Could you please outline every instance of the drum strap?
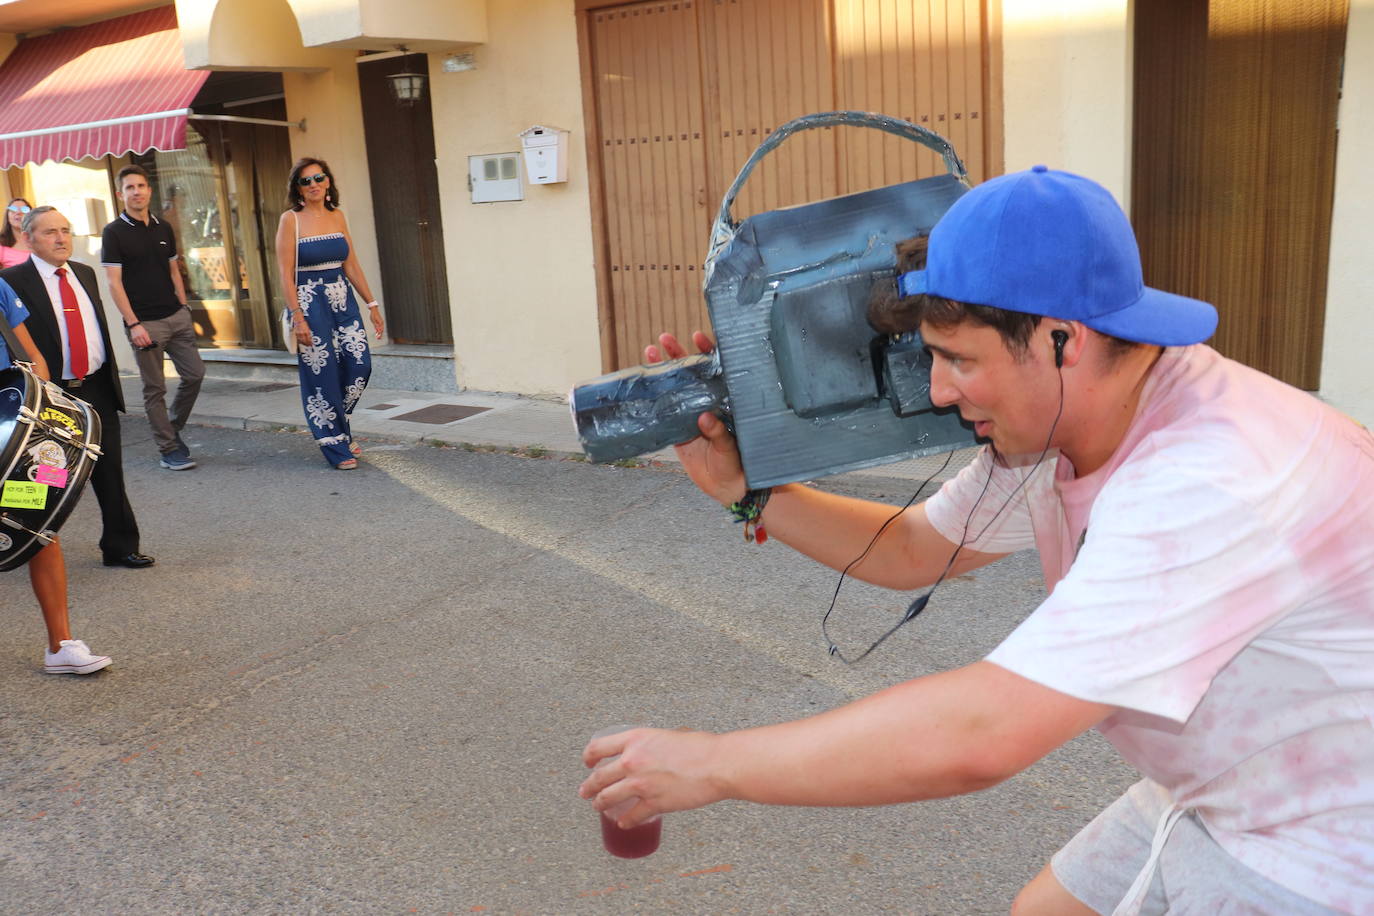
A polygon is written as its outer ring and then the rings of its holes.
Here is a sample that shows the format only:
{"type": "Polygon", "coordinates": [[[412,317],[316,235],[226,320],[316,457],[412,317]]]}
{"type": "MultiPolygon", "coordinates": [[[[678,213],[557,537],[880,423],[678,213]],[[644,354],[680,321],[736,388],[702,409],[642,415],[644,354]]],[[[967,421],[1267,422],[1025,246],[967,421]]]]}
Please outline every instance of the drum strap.
{"type": "Polygon", "coordinates": [[[0,320],[0,334],[3,338],[10,352],[12,361],[19,362],[32,363],[32,357],[17,339],[6,320],[0,320]]]}

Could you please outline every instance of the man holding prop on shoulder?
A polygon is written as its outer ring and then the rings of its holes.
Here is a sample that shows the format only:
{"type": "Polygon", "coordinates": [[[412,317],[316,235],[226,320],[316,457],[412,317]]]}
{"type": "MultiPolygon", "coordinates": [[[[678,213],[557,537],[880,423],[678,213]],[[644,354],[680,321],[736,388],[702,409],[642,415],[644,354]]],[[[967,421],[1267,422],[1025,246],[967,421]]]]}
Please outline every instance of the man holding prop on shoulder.
{"type": "MultiPolygon", "coordinates": [[[[596,739],[583,752],[587,766],[619,754],[590,774],[579,791],[600,811],[637,796],[620,826],[730,798],[770,804],[852,806],[900,803],[973,792],[1006,780],[1089,728],[1097,728],[1144,777],[1063,848],[1015,899],[1016,913],[1216,913],[1374,913],[1374,440],[1368,431],[1313,398],[1207,348],[1218,317],[1210,304],[1145,287],[1130,222],[1105,189],[1082,177],[1039,167],[988,181],[959,199],[931,232],[927,268],[900,277],[901,299],[872,321],[881,332],[919,330],[931,355],[931,400],[957,409],[989,445],[956,479],[891,524],[854,573],[897,590],[922,587],[1036,546],[1050,595],[985,661],[912,680],[815,717],[726,734],[640,729],[596,739]]],[[[701,490],[724,505],[761,502],[768,535],[837,570],[861,554],[893,508],[790,484],[748,498],[737,449],[720,418],[703,414],[698,438],[677,447],[685,469],[701,490]]],[[[684,356],[678,341],[665,334],[648,358],[684,356]]]]}

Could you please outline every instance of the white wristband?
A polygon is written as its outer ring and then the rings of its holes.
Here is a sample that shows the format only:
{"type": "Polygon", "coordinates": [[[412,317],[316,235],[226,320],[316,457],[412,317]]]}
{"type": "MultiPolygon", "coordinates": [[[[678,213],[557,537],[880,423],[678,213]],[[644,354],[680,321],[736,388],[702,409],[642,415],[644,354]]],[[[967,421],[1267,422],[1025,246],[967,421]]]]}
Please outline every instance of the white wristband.
{"type": "Polygon", "coordinates": [[[372,308],[379,308],[379,303],[375,300],[366,303],[367,307],[372,308]]]}

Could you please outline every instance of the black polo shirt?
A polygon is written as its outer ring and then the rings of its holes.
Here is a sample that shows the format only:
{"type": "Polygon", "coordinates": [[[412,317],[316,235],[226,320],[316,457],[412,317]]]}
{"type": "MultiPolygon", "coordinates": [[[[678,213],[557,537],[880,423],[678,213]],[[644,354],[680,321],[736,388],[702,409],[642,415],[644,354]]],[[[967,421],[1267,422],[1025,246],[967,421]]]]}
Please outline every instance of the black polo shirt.
{"type": "Polygon", "coordinates": [[[122,268],[122,284],[135,314],[139,320],[156,320],[169,317],[182,307],[177,297],[170,275],[169,262],[177,257],[176,243],[171,227],[150,213],[146,224],[130,217],[125,211],[103,229],[101,260],[102,266],[117,266],[122,268]]]}

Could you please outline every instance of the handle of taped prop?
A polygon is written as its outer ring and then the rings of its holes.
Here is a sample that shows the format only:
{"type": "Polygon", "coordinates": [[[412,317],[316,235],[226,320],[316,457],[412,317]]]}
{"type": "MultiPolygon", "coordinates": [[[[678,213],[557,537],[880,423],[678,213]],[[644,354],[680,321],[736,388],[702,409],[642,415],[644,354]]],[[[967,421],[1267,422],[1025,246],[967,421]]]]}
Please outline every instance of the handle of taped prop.
{"type": "Polygon", "coordinates": [[[730,210],[741,188],[761,159],[791,136],[802,131],[835,126],[855,126],[875,129],[908,139],[927,147],[941,156],[949,173],[963,184],[968,185],[966,168],[947,139],[932,131],[904,120],[871,112],[855,111],[833,111],[802,116],[782,125],[765,139],[748,158],[724,196],[711,231],[707,264],[711,264],[722,247],[731,238],[738,224],[734,222],[730,210]]]}

